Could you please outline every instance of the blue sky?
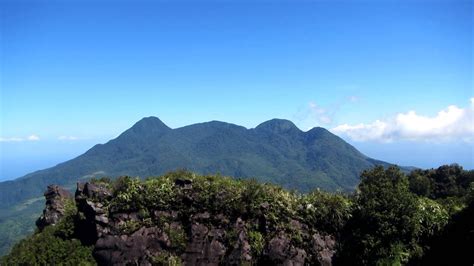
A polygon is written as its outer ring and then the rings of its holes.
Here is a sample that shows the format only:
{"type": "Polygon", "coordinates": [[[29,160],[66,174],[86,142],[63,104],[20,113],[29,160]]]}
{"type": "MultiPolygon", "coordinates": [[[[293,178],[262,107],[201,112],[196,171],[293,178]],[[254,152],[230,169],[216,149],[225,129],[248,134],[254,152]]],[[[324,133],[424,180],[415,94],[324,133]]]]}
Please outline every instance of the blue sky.
{"type": "Polygon", "coordinates": [[[116,136],[144,116],[157,116],[173,128],[198,122],[218,120],[239,124],[250,128],[274,117],[290,119],[303,130],[316,126],[323,126],[333,131],[370,156],[400,164],[433,167],[446,163],[458,162],[468,168],[473,168],[473,96],[473,1],[238,1],[4,1],[0,2],[1,22],[1,54],[0,179],[12,178],[77,156],[96,143],[102,143],[116,136]]]}

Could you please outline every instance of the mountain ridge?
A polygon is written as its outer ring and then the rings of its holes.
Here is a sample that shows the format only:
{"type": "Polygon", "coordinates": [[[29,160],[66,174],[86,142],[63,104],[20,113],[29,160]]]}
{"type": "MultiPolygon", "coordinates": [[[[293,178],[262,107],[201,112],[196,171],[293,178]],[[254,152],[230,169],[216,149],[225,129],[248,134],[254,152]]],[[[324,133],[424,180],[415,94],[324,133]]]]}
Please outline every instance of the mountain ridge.
{"type": "MultiPolygon", "coordinates": [[[[336,145],[338,155],[344,155],[339,149],[354,156],[359,160],[367,159],[366,166],[372,166],[376,164],[388,165],[388,163],[373,159],[366,156],[340,138],[323,128],[316,127],[306,131],[300,130],[293,122],[283,119],[272,119],[261,123],[254,128],[249,129],[235,124],[219,121],[212,121],[194,124],[172,129],[155,116],[149,116],[141,119],[117,137],[103,144],[97,144],[83,154],[50,168],[39,170],[13,180],[0,182],[0,187],[19,182],[26,186],[29,179],[43,180],[42,185],[46,185],[50,181],[63,185],[61,178],[78,179],[99,173],[115,176],[122,175],[140,175],[140,171],[133,169],[129,171],[117,165],[120,162],[132,163],[138,156],[145,155],[146,164],[154,165],[161,160],[165,167],[151,167],[149,172],[142,176],[158,175],[179,168],[189,168],[197,172],[212,173],[212,169],[218,172],[226,167],[208,162],[204,169],[194,169],[203,167],[192,162],[186,155],[192,155],[198,159],[201,153],[211,157],[214,152],[233,152],[236,156],[241,155],[248,156],[252,151],[244,151],[238,148],[244,142],[261,157],[272,155],[281,160],[290,159],[300,159],[295,168],[308,167],[307,160],[317,160],[331,151],[320,151],[324,148],[329,149],[330,145],[322,146],[322,141],[330,141],[332,145],[336,145]],[[182,163],[170,163],[162,157],[172,155],[182,159],[182,163]],[[309,152],[303,155],[296,150],[304,148],[309,146],[309,152]],[[103,152],[110,156],[106,160],[97,157],[103,157],[103,152]],[[229,139],[240,141],[231,144],[229,139]],[[152,153],[157,151],[161,152],[157,155],[152,153]],[[166,162],[171,168],[166,169],[166,162]],[[281,150],[289,153],[283,155],[281,150]],[[71,167],[76,169],[71,173],[71,167]],[[59,176],[63,174],[72,177],[59,176]],[[158,170],[155,174],[152,169],[158,170]]],[[[254,175],[240,171],[233,173],[222,173],[240,177],[260,177],[273,178],[267,174],[262,176],[254,175]]],[[[340,181],[330,187],[321,186],[332,191],[338,186],[348,189],[355,186],[357,180],[352,180],[349,186],[340,184],[340,181]]],[[[327,163],[323,168],[329,171],[334,166],[334,162],[327,163]]],[[[221,164],[226,164],[224,155],[216,161],[224,160],[221,164]]],[[[3,195],[0,199],[0,204],[4,204],[5,200],[3,195]]],[[[352,175],[352,179],[358,179],[358,173],[352,175]]],[[[332,160],[339,160],[333,153],[332,160]]],[[[25,193],[25,188],[20,190],[25,193]]]]}

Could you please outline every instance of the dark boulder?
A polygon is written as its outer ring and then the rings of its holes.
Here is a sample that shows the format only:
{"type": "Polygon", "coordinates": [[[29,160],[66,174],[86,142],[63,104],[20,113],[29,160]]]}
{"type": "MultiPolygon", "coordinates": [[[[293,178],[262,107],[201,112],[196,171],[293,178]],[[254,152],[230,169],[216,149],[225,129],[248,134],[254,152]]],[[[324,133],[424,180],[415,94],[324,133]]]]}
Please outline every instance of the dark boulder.
{"type": "Polygon", "coordinates": [[[226,252],[226,248],[222,242],[221,242],[225,233],[224,229],[211,228],[210,230],[207,226],[200,224],[196,223],[191,225],[191,235],[190,240],[187,245],[185,252],[182,256],[183,262],[186,265],[219,265],[223,258],[226,252]]]}
{"type": "Polygon", "coordinates": [[[45,191],[44,196],[46,200],[45,208],[42,215],[37,219],[36,224],[39,229],[42,230],[49,225],[54,225],[59,222],[59,221],[64,215],[66,211],[66,207],[67,201],[72,199],[71,194],[66,190],[56,185],[49,185],[45,191]]]}
{"type": "Polygon", "coordinates": [[[154,256],[160,252],[164,247],[169,246],[169,237],[158,228],[154,227],[148,228],[142,227],[130,235],[125,234],[119,235],[106,235],[98,239],[95,246],[94,253],[94,257],[100,265],[151,265],[150,262],[154,256]]]}
{"type": "Polygon", "coordinates": [[[298,266],[302,266],[305,264],[305,260],[307,256],[306,251],[302,249],[294,247],[289,238],[285,234],[281,233],[275,237],[270,240],[264,253],[265,258],[266,262],[272,265],[298,266]]]}
{"type": "Polygon", "coordinates": [[[78,183],[75,195],[75,199],[79,217],[83,217],[83,219],[78,219],[77,230],[82,242],[87,245],[94,244],[98,238],[108,233],[110,229],[107,225],[109,224],[108,210],[105,208],[103,203],[111,199],[112,195],[109,189],[104,186],[97,185],[90,183],[82,184],[78,183]]]}

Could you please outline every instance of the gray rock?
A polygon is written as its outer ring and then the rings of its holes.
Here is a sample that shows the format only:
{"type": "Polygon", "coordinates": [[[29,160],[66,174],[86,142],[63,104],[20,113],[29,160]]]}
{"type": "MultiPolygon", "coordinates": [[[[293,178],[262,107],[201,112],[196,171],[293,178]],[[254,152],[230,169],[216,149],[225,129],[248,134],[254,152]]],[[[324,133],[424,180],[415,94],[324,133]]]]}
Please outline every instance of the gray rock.
{"type": "Polygon", "coordinates": [[[159,253],[163,248],[169,244],[168,236],[159,229],[155,227],[148,228],[143,227],[130,235],[106,235],[97,240],[93,254],[99,264],[108,265],[145,265],[150,264],[150,258],[159,253]]]}
{"type": "Polygon", "coordinates": [[[331,266],[332,264],[332,259],[335,252],[335,240],[333,236],[327,235],[322,235],[318,233],[317,233],[313,235],[312,240],[313,251],[317,254],[317,259],[320,264],[320,265],[327,266],[331,266]]]}
{"type": "Polygon", "coordinates": [[[225,245],[221,241],[221,239],[224,235],[224,230],[212,228],[210,231],[208,227],[201,224],[192,224],[191,229],[191,237],[190,241],[187,246],[185,253],[181,257],[183,260],[184,265],[208,265],[208,266],[221,264],[223,258],[226,253],[226,249],[225,245]]]}
{"type": "Polygon", "coordinates": [[[227,265],[241,265],[246,263],[250,264],[252,260],[251,249],[248,239],[247,231],[245,227],[245,222],[239,217],[236,222],[233,229],[238,233],[238,237],[237,242],[233,245],[232,250],[227,259],[226,262],[227,265]]]}
{"type": "Polygon", "coordinates": [[[49,225],[54,225],[58,223],[60,219],[64,216],[66,209],[66,205],[67,201],[71,199],[70,193],[66,190],[56,185],[49,185],[46,190],[44,194],[46,201],[46,205],[42,215],[38,219],[36,222],[37,227],[42,231],[45,227],[49,225]]]}
{"type": "Polygon", "coordinates": [[[292,245],[290,241],[285,234],[280,233],[279,235],[275,237],[270,240],[264,253],[264,255],[269,262],[273,265],[298,266],[302,266],[304,265],[307,254],[305,250],[297,248],[292,245]]]}

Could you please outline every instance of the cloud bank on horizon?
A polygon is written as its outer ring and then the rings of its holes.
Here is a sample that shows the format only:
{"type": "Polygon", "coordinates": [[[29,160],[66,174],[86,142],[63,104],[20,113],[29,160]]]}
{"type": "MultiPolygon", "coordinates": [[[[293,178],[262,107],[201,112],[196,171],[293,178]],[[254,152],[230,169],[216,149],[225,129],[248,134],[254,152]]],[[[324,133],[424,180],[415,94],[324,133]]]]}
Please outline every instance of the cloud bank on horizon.
{"type": "Polygon", "coordinates": [[[419,115],[415,111],[411,111],[404,113],[399,113],[394,116],[387,119],[377,120],[371,123],[363,123],[351,125],[347,124],[342,124],[330,129],[334,133],[346,136],[355,141],[368,141],[389,142],[405,140],[412,141],[422,141],[443,142],[455,140],[471,143],[474,143],[474,97],[471,97],[469,106],[462,108],[455,105],[451,105],[440,111],[434,117],[419,115]]]}
{"type": "Polygon", "coordinates": [[[15,142],[32,141],[38,141],[41,139],[36,135],[34,134],[27,137],[0,137],[0,142],[15,142]]]}

